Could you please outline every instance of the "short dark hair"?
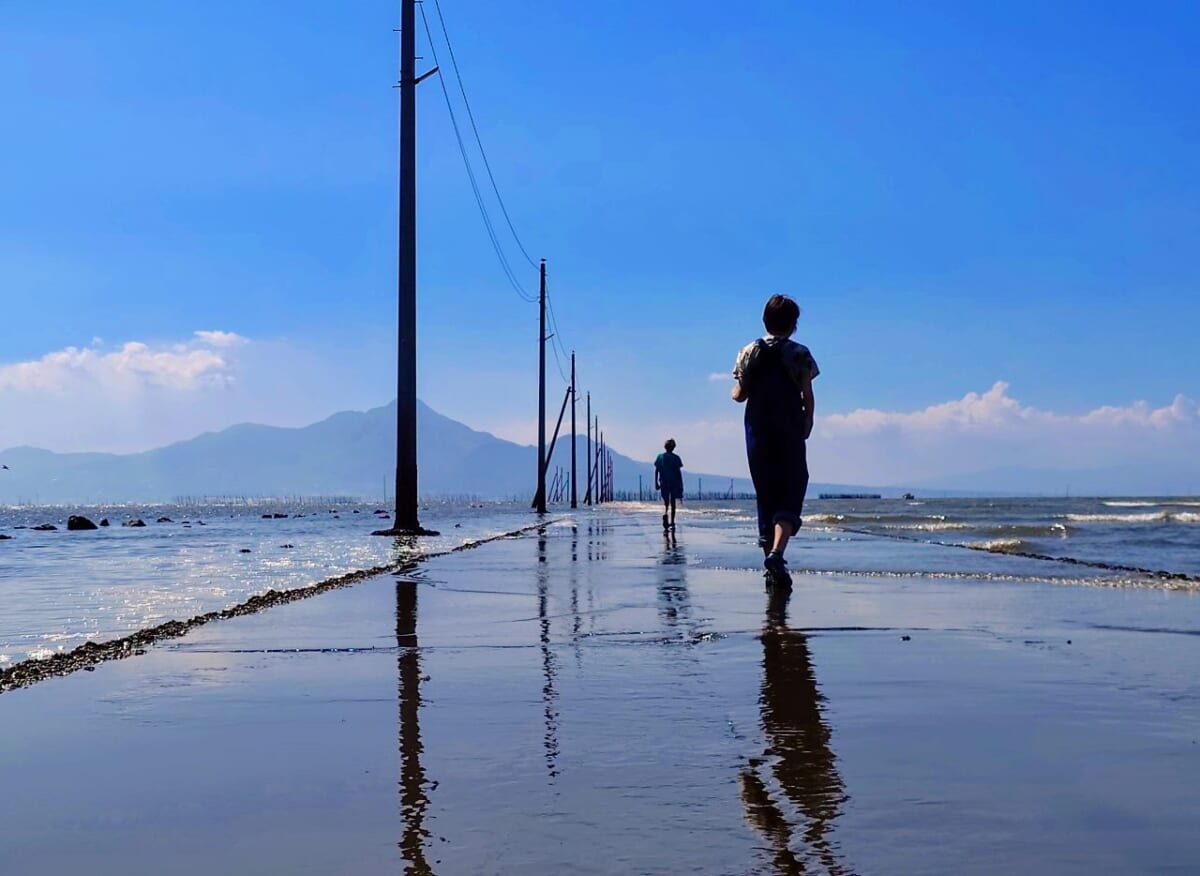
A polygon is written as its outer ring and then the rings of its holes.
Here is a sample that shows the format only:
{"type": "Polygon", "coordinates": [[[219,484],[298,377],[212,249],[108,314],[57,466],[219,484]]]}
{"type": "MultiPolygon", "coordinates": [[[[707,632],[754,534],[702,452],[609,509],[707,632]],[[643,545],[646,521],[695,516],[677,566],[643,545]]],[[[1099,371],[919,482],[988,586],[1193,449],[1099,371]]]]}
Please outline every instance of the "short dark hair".
{"type": "Polygon", "coordinates": [[[784,335],[789,334],[795,330],[799,318],[800,308],[793,299],[783,295],[775,294],[767,301],[763,313],[763,323],[768,332],[774,335],[784,335]]]}
{"type": "Polygon", "coordinates": [[[676,441],[672,438],[668,438],[664,443],[664,447],[668,452],[673,451],[676,445],[676,441]]]}

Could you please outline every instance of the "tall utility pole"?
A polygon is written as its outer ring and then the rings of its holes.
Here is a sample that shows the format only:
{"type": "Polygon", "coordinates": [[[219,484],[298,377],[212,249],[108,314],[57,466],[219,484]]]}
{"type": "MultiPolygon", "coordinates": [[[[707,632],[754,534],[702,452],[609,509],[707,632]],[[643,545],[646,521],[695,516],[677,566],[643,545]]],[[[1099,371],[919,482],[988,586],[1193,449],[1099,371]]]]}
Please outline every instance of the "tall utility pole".
{"type": "Polygon", "coordinates": [[[539,322],[539,379],[538,424],[538,479],[535,505],[537,513],[542,514],[546,513],[545,482],[546,461],[545,454],[545,363],[546,325],[546,264],[543,258],[540,264],[539,322]]]}
{"type": "Polygon", "coordinates": [[[585,504],[589,505],[593,505],[592,484],[592,424],[590,402],[590,390],[586,395],[586,411],[587,431],[585,463],[587,482],[587,486],[585,494],[585,504]]]}
{"type": "Polygon", "coordinates": [[[401,0],[401,43],[399,185],[397,413],[397,450],[395,502],[395,517],[392,529],[377,531],[381,535],[433,534],[421,527],[418,518],[417,440],[416,423],[416,117],[415,96],[418,79],[415,73],[416,49],[415,0],[401,0]]]}
{"type": "Polygon", "coordinates": [[[570,507],[573,509],[577,508],[577,463],[576,402],[576,379],[575,352],[572,350],[571,359],[571,461],[570,507]]]}
{"type": "Polygon", "coordinates": [[[599,493],[601,502],[607,501],[606,480],[603,464],[605,453],[605,445],[604,436],[601,431],[599,434],[599,458],[597,466],[597,479],[600,486],[599,493]]]}

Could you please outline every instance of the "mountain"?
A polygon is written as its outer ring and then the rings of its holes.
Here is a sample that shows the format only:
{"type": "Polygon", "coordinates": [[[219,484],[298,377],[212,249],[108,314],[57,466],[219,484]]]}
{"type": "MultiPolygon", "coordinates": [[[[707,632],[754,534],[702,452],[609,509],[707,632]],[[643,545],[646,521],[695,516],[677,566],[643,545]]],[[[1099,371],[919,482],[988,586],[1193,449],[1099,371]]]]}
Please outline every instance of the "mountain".
{"type": "MultiPolygon", "coordinates": [[[[243,424],[149,451],[131,454],[57,453],[27,446],[0,451],[0,462],[10,468],[0,472],[0,503],[83,503],[168,501],[185,496],[350,496],[379,499],[394,482],[396,408],[394,403],[364,412],[342,412],[307,427],[288,428],[243,424]]],[[[423,496],[532,497],[536,476],[536,448],[509,442],[470,428],[418,403],[419,482],[423,496]]],[[[639,474],[647,490],[653,485],[653,466],[614,453],[614,478],[616,489],[637,492],[639,474]]],[[[689,491],[703,478],[706,491],[729,489],[729,476],[687,473],[689,491]]],[[[570,435],[560,438],[551,465],[569,466],[570,435]]],[[[752,489],[747,479],[732,479],[736,493],[752,489]]],[[[584,438],[578,440],[581,475],[583,481],[584,438]]]]}

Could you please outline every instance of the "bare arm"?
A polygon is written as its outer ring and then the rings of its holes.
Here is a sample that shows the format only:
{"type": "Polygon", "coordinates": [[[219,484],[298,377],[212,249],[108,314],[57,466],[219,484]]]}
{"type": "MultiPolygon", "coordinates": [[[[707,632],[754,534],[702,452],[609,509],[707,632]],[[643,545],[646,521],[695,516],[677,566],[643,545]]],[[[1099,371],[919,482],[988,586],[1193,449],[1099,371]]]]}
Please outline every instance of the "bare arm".
{"type": "Polygon", "coordinates": [[[748,396],[740,379],[736,381],[734,386],[731,391],[731,398],[736,402],[741,403],[745,402],[748,396]]]}
{"type": "Polygon", "coordinates": [[[805,441],[809,438],[813,429],[815,402],[813,394],[811,374],[806,374],[801,381],[801,386],[804,398],[805,407],[804,411],[803,434],[805,441]]]}

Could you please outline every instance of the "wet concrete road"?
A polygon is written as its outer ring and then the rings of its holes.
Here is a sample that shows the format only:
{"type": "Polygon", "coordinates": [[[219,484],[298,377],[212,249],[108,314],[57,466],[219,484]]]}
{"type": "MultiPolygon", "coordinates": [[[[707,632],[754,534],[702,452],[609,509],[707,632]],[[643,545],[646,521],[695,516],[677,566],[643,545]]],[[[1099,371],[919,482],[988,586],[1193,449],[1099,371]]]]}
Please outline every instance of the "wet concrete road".
{"type": "MultiPolygon", "coordinates": [[[[0,873],[353,874],[396,873],[988,873],[1183,872],[1200,860],[1197,831],[1200,701],[1191,673],[1200,637],[1117,632],[1101,620],[1196,612],[1196,600],[1022,581],[973,582],[963,576],[800,575],[790,602],[765,597],[749,533],[724,521],[681,520],[677,539],[664,538],[654,515],[612,510],[557,521],[544,530],[427,562],[413,576],[377,578],[353,588],[204,628],[146,655],[0,696],[4,741],[0,754],[0,873]]],[[[873,569],[888,546],[809,533],[792,552],[794,566],[873,569]]]]}

